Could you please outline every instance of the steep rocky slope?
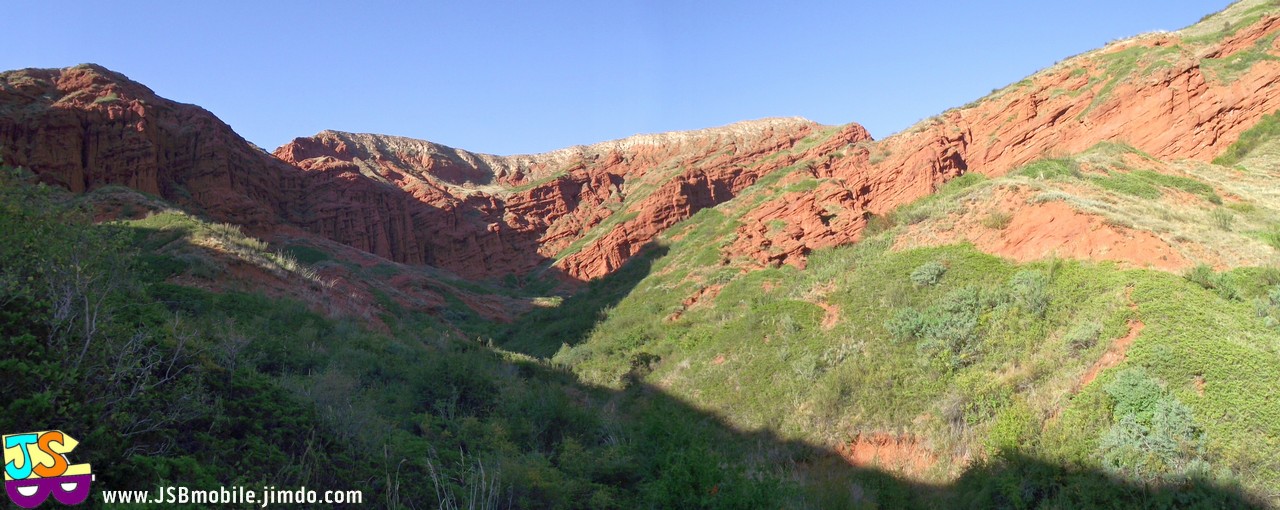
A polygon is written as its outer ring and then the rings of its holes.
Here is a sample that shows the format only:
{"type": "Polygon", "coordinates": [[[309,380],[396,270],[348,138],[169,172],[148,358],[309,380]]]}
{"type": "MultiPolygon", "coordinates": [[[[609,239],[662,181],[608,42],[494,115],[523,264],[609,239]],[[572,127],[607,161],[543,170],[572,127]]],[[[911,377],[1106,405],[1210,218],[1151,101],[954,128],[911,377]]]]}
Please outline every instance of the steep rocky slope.
{"type": "Polygon", "coordinates": [[[964,108],[952,110],[883,141],[874,142],[859,125],[830,129],[801,119],[768,119],[691,132],[641,136],[536,155],[492,157],[407,138],[328,131],[288,143],[269,155],[244,141],[213,115],[197,107],[170,102],[121,75],[95,66],[4,73],[0,82],[0,158],[33,169],[44,180],[78,192],[116,183],[157,195],[218,220],[242,225],[258,236],[298,228],[396,262],[439,267],[468,278],[495,279],[544,271],[582,281],[610,274],[669,227],[704,208],[720,205],[768,175],[804,185],[751,204],[725,257],[745,256],[762,264],[803,264],[811,250],[856,241],[870,217],[933,192],[941,183],[969,171],[998,176],[1041,156],[1081,152],[1101,141],[1123,141],[1159,159],[1211,159],[1263,115],[1280,108],[1280,20],[1266,2],[1247,1],[1183,31],[1137,37],[1065,61],[964,108]]]}
{"type": "Polygon", "coordinates": [[[637,138],[531,156],[501,157],[478,155],[411,139],[327,132],[280,147],[275,154],[304,168],[356,172],[403,187],[421,201],[438,205],[440,211],[472,210],[470,222],[453,216],[432,223],[430,238],[448,240],[426,261],[473,275],[529,271],[545,260],[579,280],[607,275],[665,229],[702,208],[722,203],[764,176],[780,170],[796,170],[793,180],[816,179],[818,185],[753,204],[725,258],[746,255],[762,264],[790,263],[802,266],[809,251],[856,241],[868,218],[933,192],[941,183],[969,171],[998,176],[1042,156],[1080,152],[1102,141],[1122,141],[1161,159],[1211,159],[1262,116],[1280,107],[1280,66],[1276,35],[1280,21],[1263,2],[1244,2],[1181,32],[1143,36],[1072,58],[964,108],[952,110],[878,143],[857,125],[825,130],[796,120],[748,123],[718,130],[637,138]]]}
{"type": "MultiPolygon", "coordinates": [[[[388,503],[425,499],[439,467],[473,475],[467,456],[504,469],[501,480],[532,498],[523,506],[682,507],[664,496],[788,495],[789,487],[830,479],[827,497],[798,502],[800,508],[919,507],[1280,506],[1280,271],[1280,187],[1275,185],[1280,139],[1275,88],[1279,3],[1249,0],[1182,32],[1141,37],[1078,57],[879,143],[858,126],[823,127],[796,118],[758,121],[693,132],[647,135],[539,155],[492,157],[411,139],[326,131],[266,154],[198,107],[171,103],[117,74],[95,66],[0,74],[0,156],[87,198],[134,235],[145,256],[146,294],[121,294],[117,301],[144,305],[146,322],[122,313],[118,332],[151,323],[157,346],[184,345],[187,337],[209,337],[211,389],[245,375],[267,377],[199,407],[286,401],[264,390],[287,389],[305,408],[244,405],[245,423],[319,413],[306,443],[269,456],[281,463],[332,463],[325,476],[387,482],[370,490],[388,503]],[[607,279],[569,297],[545,297],[551,279],[515,278],[503,286],[465,280],[541,274],[607,279]],[[301,310],[299,301],[388,333],[371,335],[301,310]],[[395,487],[385,468],[387,451],[424,451],[397,466],[395,487]],[[177,326],[192,319],[217,327],[206,335],[188,335],[177,326]],[[400,441],[379,452],[362,439],[372,432],[400,441]],[[1250,152],[1230,143],[1264,131],[1250,152]],[[464,461],[448,467],[436,453],[457,451],[464,461]],[[1233,163],[1205,163],[1223,151],[1240,155],[1233,163]],[[366,455],[348,457],[336,448],[348,443],[366,455]],[[208,217],[168,210],[170,202],[208,217]]],[[[209,440],[177,445],[180,464],[121,452],[104,466],[127,466],[109,482],[195,464],[233,473],[236,457],[208,464],[210,455],[244,445],[240,428],[202,421],[177,421],[155,444],[187,430],[205,430],[209,440]]],[[[92,371],[68,370],[74,403],[116,389],[92,371]]],[[[96,420],[109,435],[155,409],[140,407],[96,420]]],[[[27,325],[12,342],[18,371],[46,355],[23,339],[27,325]]],[[[40,376],[6,378],[30,381],[36,407],[49,400],[40,376]]],[[[301,478],[289,484],[334,486],[336,480],[301,478]]],[[[11,263],[30,256],[8,243],[11,263]]],[[[36,303],[18,321],[45,313],[36,303]]],[[[189,395],[185,387],[153,395],[189,395]]],[[[722,506],[779,507],[767,502],[722,506]]],[[[59,237],[59,253],[76,247],[59,237]]]]}
{"type": "MultiPolygon", "coordinates": [[[[454,296],[485,318],[502,320],[527,306],[498,295],[468,292],[449,283],[454,276],[427,268],[393,265],[394,246],[421,246],[413,218],[430,214],[430,208],[397,188],[340,172],[303,172],[245,141],[214,115],[196,106],[172,102],[120,74],[91,64],[60,70],[23,70],[0,73],[0,162],[33,171],[41,181],[87,195],[102,219],[143,220],[142,215],[157,214],[154,230],[173,233],[210,229],[169,209],[171,204],[226,226],[217,228],[239,238],[241,230],[272,243],[241,254],[217,242],[199,249],[175,247],[175,256],[200,269],[174,276],[177,283],[221,290],[249,290],[302,299],[318,310],[377,322],[377,309],[399,304],[426,312],[442,312],[454,296]],[[295,249],[308,250],[327,262],[316,265],[308,278],[282,270],[271,259],[295,249]],[[210,279],[207,274],[211,266],[230,278],[210,279]],[[342,189],[348,200],[334,200],[334,189],[342,189]],[[112,186],[124,186],[150,195],[124,192],[112,186]]],[[[399,262],[420,263],[422,259],[398,258],[399,262]]]]}
{"type": "MultiPolygon", "coordinates": [[[[212,114],[196,106],[172,102],[120,74],[93,64],[58,70],[27,69],[0,74],[0,156],[6,164],[28,168],[45,181],[79,193],[110,185],[121,185],[158,196],[218,221],[240,225],[260,235],[296,227],[319,232],[327,215],[343,217],[345,224],[331,230],[333,240],[389,256],[389,246],[418,244],[412,229],[374,228],[386,224],[403,224],[424,206],[391,187],[337,173],[304,173],[250,144],[212,114]],[[353,189],[360,202],[328,201],[324,191],[340,184],[353,189]]],[[[410,257],[400,257],[403,262],[421,262],[410,257]]]]}
{"type": "Polygon", "coordinates": [[[0,73],[0,158],[7,164],[26,167],[36,172],[46,182],[62,186],[74,192],[83,192],[114,183],[166,198],[219,219],[255,229],[277,225],[295,216],[293,209],[283,206],[288,197],[301,195],[303,183],[289,168],[252,147],[212,114],[196,106],[180,104],[159,98],[149,89],[102,67],[89,65],[60,70],[25,70],[0,73]]]}
{"type": "MultiPolygon", "coordinates": [[[[299,138],[275,151],[276,156],[310,172],[334,172],[389,184],[404,190],[419,202],[430,205],[428,218],[411,221],[423,242],[421,253],[404,253],[405,246],[392,247],[389,257],[437,265],[473,277],[527,273],[550,261],[571,278],[585,280],[611,273],[666,228],[700,210],[726,201],[765,175],[794,163],[805,155],[798,145],[822,127],[802,119],[768,119],[697,131],[646,135],[541,154],[504,157],[476,154],[419,140],[387,136],[326,131],[309,138],[299,138]],[[588,239],[590,231],[612,217],[608,231],[588,239]]],[[[326,216],[317,223],[320,233],[338,236],[335,220],[326,216]]],[[[851,143],[871,139],[861,127],[853,127],[844,134],[851,143]]],[[[355,201],[341,188],[329,190],[335,203],[355,201]]],[[[380,247],[366,248],[381,254],[380,247]]]]}
{"type": "MultiPolygon", "coordinates": [[[[198,107],[172,102],[118,73],[92,64],[60,70],[20,70],[0,74],[0,156],[6,163],[31,169],[45,181],[79,193],[115,184],[156,195],[215,220],[242,225],[252,233],[264,236],[301,229],[397,262],[440,267],[470,278],[500,278],[510,274],[523,275],[556,262],[557,271],[582,281],[611,272],[664,229],[702,208],[722,203],[764,175],[794,163],[801,155],[792,149],[822,127],[802,119],[768,119],[697,131],[641,136],[536,155],[503,157],[475,154],[422,141],[386,136],[325,132],[310,138],[299,138],[270,155],[246,142],[212,114],[198,107]],[[590,230],[613,216],[610,233],[585,240],[590,230]]],[[[853,142],[870,138],[860,127],[847,132],[853,142]]]]}
{"type": "MultiPolygon", "coordinates": [[[[609,280],[628,290],[618,299],[576,295],[561,314],[531,313],[505,345],[548,357],[592,383],[622,387],[643,382],[702,406],[740,430],[775,430],[836,449],[853,465],[868,465],[935,483],[968,478],[977,466],[1011,466],[1020,454],[1157,485],[1193,488],[1228,479],[1268,507],[1280,503],[1275,447],[1275,397],[1280,226],[1275,175],[1280,129],[1279,3],[1245,1],[1182,32],[1139,37],[1065,61],[979,101],[879,142],[851,142],[826,133],[787,171],[775,172],[728,203],[695,215],[658,238],[668,249],[642,263],[643,274],[609,280]],[[585,309],[599,313],[566,342],[560,327],[585,309]],[[1134,413],[1129,405],[1138,394],[1161,407],[1134,413]]],[[[1031,472],[1011,476],[1005,497],[1029,507],[1090,507],[1067,501],[1092,489],[1070,484],[1037,485],[1031,472]]],[[[1117,505],[1104,497],[1095,506],[1117,505]]]]}
{"type": "Polygon", "coordinates": [[[1280,17],[1271,11],[1280,10],[1265,2],[1242,2],[1181,32],[1148,35],[1112,44],[1106,48],[1068,59],[971,105],[949,111],[877,143],[864,145],[848,156],[825,159],[812,173],[822,181],[814,191],[784,195],[759,207],[741,227],[733,252],[751,253],[761,262],[785,262],[803,265],[804,254],[817,248],[853,241],[866,223],[862,220],[824,229],[822,219],[832,210],[854,208],[878,215],[935,190],[942,183],[966,171],[998,176],[1040,157],[1080,152],[1102,141],[1123,141],[1160,159],[1212,159],[1263,116],[1280,108],[1280,17]],[[786,229],[768,229],[764,226],[779,221],[787,223],[786,229]]]}

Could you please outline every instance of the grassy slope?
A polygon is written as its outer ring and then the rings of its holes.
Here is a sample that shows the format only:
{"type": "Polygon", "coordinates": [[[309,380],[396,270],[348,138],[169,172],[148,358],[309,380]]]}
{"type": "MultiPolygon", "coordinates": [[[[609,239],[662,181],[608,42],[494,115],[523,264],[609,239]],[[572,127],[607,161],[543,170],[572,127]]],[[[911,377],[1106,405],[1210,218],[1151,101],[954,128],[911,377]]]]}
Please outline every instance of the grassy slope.
{"type": "MultiPolygon", "coordinates": [[[[310,279],[305,267],[234,228],[169,211],[135,221],[92,225],[79,199],[25,182],[21,174],[5,169],[0,179],[0,352],[0,371],[7,395],[0,421],[5,431],[63,429],[82,442],[75,460],[94,464],[100,488],[151,490],[158,484],[181,484],[200,489],[231,485],[362,489],[366,504],[389,508],[478,503],[526,508],[755,507],[805,502],[803,489],[769,471],[748,476],[742,459],[751,444],[775,441],[766,435],[743,436],[691,408],[640,386],[623,392],[594,388],[527,356],[501,352],[458,336],[438,318],[405,312],[383,314],[394,335],[372,332],[360,323],[318,315],[299,302],[250,292],[211,292],[169,283],[172,277],[189,274],[195,259],[228,257],[275,266],[285,278],[310,279]],[[106,298],[83,364],[74,354],[83,339],[52,313],[50,295],[68,275],[80,275],[90,298],[106,298]],[[140,393],[126,392],[136,380],[140,393]]],[[[236,278],[207,260],[200,267],[213,278],[236,278]]],[[[811,459],[807,445],[776,446],[811,459]]]]}
{"type": "MultiPolygon", "coordinates": [[[[906,432],[924,437],[942,460],[922,476],[943,481],[961,473],[969,460],[1007,451],[1064,465],[1096,469],[1143,480],[1209,475],[1226,484],[1238,480],[1258,497],[1276,499],[1270,488],[1280,486],[1277,378],[1280,374],[1280,335],[1259,316],[1278,277],[1274,270],[1246,268],[1195,281],[1152,270],[1122,270],[1109,264],[1054,260],[1018,265],[959,245],[891,252],[887,248],[904,227],[891,227],[854,245],[814,253],[806,270],[784,267],[743,273],[731,266],[719,266],[719,249],[734,231],[736,207],[732,205],[702,212],[674,228],[662,241],[666,252],[624,298],[603,308],[600,321],[581,338],[543,339],[542,353],[562,344],[554,360],[592,383],[620,386],[640,359],[653,369],[643,379],[743,430],[775,430],[785,438],[830,445],[867,431],[906,432]],[[1136,462],[1106,437],[1119,435],[1118,398],[1107,390],[1117,374],[1134,367],[1166,392],[1163,398],[1191,409],[1195,448],[1157,462],[1136,462]],[[950,358],[928,340],[893,333],[893,318],[907,308],[961,321],[969,312],[976,324],[950,358]],[[1125,361],[1076,393],[1082,375],[1127,330],[1130,319],[1146,324],[1125,361]],[[947,268],[937,285],[916,285],[912,272],[934,261],[947,268]],[[724,285],[717,296],[684,310],[683,302],[704,287],[724,285]],[[990,303],[966,310],[953,304],[977,287],[990,303]],[[1048,306],[1042,317],[1026,299],[1028,280],[1048,306]],[[839,310],[839,319],[827,330],[820,302],[839,310]]],[[[1181,220],[1183,227],[1211,221],[1210,211],[1227,210],[1217,193],[1200,179],[1102,165],[1103,171],[1058,173],[1057,177],[1132,219],[1159,214],[1158,198],[1175,193],[1200,195],[1204,212],[1181,220]]],[[[1042,182],[1059,162],[1043,162],[992,183],[967,178],[891,216],[898,224],[914,223],[949,212],[968,195],[987,187],[1042,182]]],[[[1246,241],[1275,217],[1269,208],[1234,208],[1250,219],[1235,226],[1246,241]]],[[[1102,156],[1133,152],[1129,148],[1105,146],[1077,158],[1096,164],[1102,156]]],[[[737,199],[749,204],[758,191],[737,199]]],[[[540,341],[526,334],[524,344],[540,341]]]]}
{"type": "MultiPolygon", "coordinates": [[[[300,303],[249,293],[213,293],[165,283],[196,266],[209,278],[222,277],[221,268],[161,248],[175,242],[218,246],[286,278],[312,279],[307,266],[328,256],[305,246],[268,247],[232,229],[181,215],[163,215],[131,225],[89,227],[82,217],[33,214],[26,199],[0,200],[3,212],[27,214],[1,232],[47,247],[0,246],[0,328],[6,343],[0,367],[9,401],[0,421],[6,431],[62,428],[77,432],[105,487],[150,489],[152,483],[349,487],[360,479],[373,505],[391,507],[445,504],[452,493],[465,505],[483,467],[500,500],[521,507],[581,508],[932,507],[941,501],[978,507],[1172,505],[1203,497],[1236,507],[1235,484],[1274,504],[1280,484],[1279,369],[1280,278],[1272,269],[1250,268],[1187,277],[1069,260],[1014,264],[959,245],[889,252],[904,226],[950,214],[965,195],[1006,184],[1085,187],[1107,198],[1094,205],[1138,224],[1159,216],[1154,201],[1178,191],[1199,197],[1203,211],[1175,221],[1191,226],[1234,204],[1235,231],[1266,241],[1275,217],[1267,206],[1274,140],[1268,132],[1237,153],[1240,176],[1220,167],[1187,165],[1182,179],[1109,166],[1103,173],[1052,175],[1058,163],[992,183],[966,177],[876,223],[875,233],[857,245],[815,252],[806,271],[787,267],[742,272],[743,260],[720,263],[741,214],[766,197],[812,188],[813,179],[779,187],[784,171],[774,172],[726,206],[704,210],[673,229],[636,264],[551,308],[540,309],[497,336],[506,346],[552,358],[549,362],[455,337],[492,331],[454,298],[442,318],[382,305],[391,335],[313,313],[300,303]],[[115,312],[87,359],[72,370],[40,289],[5,277],[28,274],[39,285],[47,277],[24,259],[62,260],[82,240],[124,228],[126,243],[91,244],[107,255],[121,249],[130,283],[110,292],[115,312]],[[940,456],[940,462],[909,479],[846,466],[828,448],[858,432],[910,432],[940,456]],[[141,331],[145,351],[192,368],[175,382],[113,359],[141,331]],[[1081,374],[1130,328],[1130,320],[1146,325],[1123,361],[1077,392],[1081,374]],[[95,370],[116,370],[148,382],[149,396],[102,403],[117,387],[95,370]],[[141,416],[169,417],[157,430],[125,436],[120,431],[141,416]],[[707,287],[719,288],[689,308],[682,302],[707,287]],[[1222,190],[1250,199],[1220,206],[1222,190]]],[[[1254,1],[1190,44],[1221,39],[1270,8],[1254,1]]],[[[1110,61],[1109,76],[1159,66],[1160,59],[1125,54],[1110,61]]],[[[1219,62],[1219,79],[1229,79],[1247,61],[1219,62]]],[[[627,205],[646,196],[648,182],[629,192],[627,205]]]]}
{"type": "MultiPolygon", "coordinates": [[[[492,507],[541,508],[825,508],[842,507],[895,508],[935,505],[939,498],[965,498],[987,507],[1004,496],[985,494],[1002,476],[1032,468],[1050,473],[1053,480],[1078,480],[1110,498],[1139,497],[1161,502],[1188,494],[1185,488],[1120,484],[1090,471],[1069,471],[1037,459],[1009,459],[1013,466],[971,472],[962,487],[935,487],[844,464],[826,448],[778,434],[771,427],[754,430],[737,426],[732,415],[701,409],[645,381],[661,365],[655,357],[630,357],[622,387],[596,387],[538,360],[453,336],[437,319],[406,313],[385,316],[395,336],[368,331],[357,323],[317,315],[298,302],[247,292],[212,293],[166,282],[190,267],[176,256],[196,257],[201,245],[228,251],[238,258],[274,264],[275,251],[237,230],[181,214],[163,213],[135,222],[89,225],[70,199],[5,180],[0,190],[6,244],[0,256],[5,275],[31,278],[1,279],[0,326],[5,332],[0,368],[10,400],[1,416],[5,430],[65,429],[83,441],[77,460],[94,463],[101,487],[151,489],[153,484],[348,487],[357,479],[368,503],[392,508],[475,503],[477,495],[492,507]],[[63,342],[76,337],[51,329],[43,283],[71,253],[94,253],[90,272],[109,262],[122,284],[105,291],[110,305],[85,363],[69,370],[63,342]],[[146,386],[142,395],[120,395],[118,380],[139,380],[146,386]],[[127,434],[138,416],[156,420],[154,429],[127,434]],[[160,366],[123,363],[115,354],[135,352],[123,360],[166,359],[160,366]],[[178,366],[182,377],[169,380],[165,366],[178,366]],[[62,369],[63,378],[42,375],[62,369]]],[[[776,327],[793,332],[813,320],[811,307],[786,302],[776,310],[796,314],[795,322],[779,319],[776,327]]],[[[733,224],[722,217],[688,239],[718,237],[733,224]]],[[[285,278],[310,278],[294,261],[279,266],[285,278]]],[[[1223,502],[1240,502],[1232,492],[1214,490],[1203,494],[1223,502]]],[[[746,277],[735,285],[777,276],[763,271],[746,277]]],[[[717,269],[711,276],[730,282],[734,277],[717,269]]],[[[693,259],[705,268],[707,249],[693,259]]],[[[1060,501],[1080,502],[1056,489],[1060,501]]],[[[719,213],[709,209],[701,217],[715,219],[719,213]]]]}

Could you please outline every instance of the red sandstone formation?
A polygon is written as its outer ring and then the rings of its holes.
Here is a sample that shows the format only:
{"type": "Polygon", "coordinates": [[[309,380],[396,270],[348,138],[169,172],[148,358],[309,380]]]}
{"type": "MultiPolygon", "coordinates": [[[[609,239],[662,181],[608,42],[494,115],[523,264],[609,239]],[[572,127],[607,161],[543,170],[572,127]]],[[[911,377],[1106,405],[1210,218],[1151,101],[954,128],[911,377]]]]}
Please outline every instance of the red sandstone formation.
{"type": "Polygon", "coordinates": [[[251,146],[215,117],[201,108],[160,99],[149,89],[101,67],[87,65],[61,70],[24,70],[0,74],[0,158],[6,164],[26,167],[37,173],[43,181],[80,192],[110,184],[126,186],[166,198],[219,219],[256,229],[279,224],[285,212],[279,206],[279,195],[298,193],[301,183],[286,166],[251,146]]]}
{"type": "Polygon", "coordinates": [[[944,182],[967,171],[998,175],[1045,155],[1077,152],[1105,140],[1122,140],[1159,158],[1211,159],[1262,116],[1280,108],[1280,61],[1261,59],[1237,75],[1218,75],[1211,66],[1257,50],[1280,56],[1276,43],[1260,45],[1280,29],[1280,19],[1268,16],[1210,46],[1187,43],[1178,33],[1141,37],[1066,61],[971,106],[953,110],[879,143],[854,123],[834,132],[802,119],[772,119],[692,132],[646,135],[537,155],[501,157],[477,154],[412,139],[328,131],[284,145],[272,156],[246,142],[213,115],[197,107],[168,101],[117,73],[89,65],[60,70],[25,70],[0,74],[0,155],[6,163],[31,168],[45,181],[79,192],[115,183],[152,193],[216,220],[240,224],[257,236],[295,227],[397,262],[437,266],[470,278],[496,278],[548,268],[583,281],[613,272],[668,228],[704,208],[723,204],[769,173],[792,168],[791,177],[820,179],[816,189],[783,194],[748,211],[727,256],[747,255],[764,264],[802,264],[812,249],[853,242],[870,216],[927,195],[944,182]]]}
{"type": "MultiPolygon", "coordinates": [[[[628,218],[554,264],[570,277],[585,280],[611,273],[671,225],[702,209],[723,203],[766,174],[794,163],[801,153],[785,153],[819,126],[801,119],[769,119],[697,131],[640,136],[543,154],[504,157],[476,154],[423,141],[397,137],[327,131],[310,138],[300,138],[276,150],[276,156],[309,172],[348,176],[352,180],[366,179],[394,185],[429,207],[411,222],[424,243],[422,254],[400,255],[404,247],[392,246],[390,256],[444,267],[469,277],[527,273],[548,262],[615,213],[628,218]]],[[[334,237],[327,220],[312,224],[323,235],[334,237]]],[[[852,128],[850,136],[859,141],[871,139],[862,128],[852,128]]],[[[379,254],[382,246],[359,246],[379,254]]],[[[332,201],[352,201],[349,197],[337,196],[332,201]]]]}
{"type": "MultiPolygon", "coordinates": [[[[761,263],[790,263],[802,266],[809,250],[855,241],[865,225],[865,215],[843,215],[840,222],[831,222],[831,211],[847,207],[877,215],[933,192],[940,184],[966,171],[998,176],[1041,157],[1082,151],[1102,141],[1124,141],[1160,159],[1190,158],[1210,161],[1263,116],[1280,108],[1280,61],[1261,59],[1239,76],[1224,78],[1205,68],[1204,58],[1230,59],[1280,31],[1280,18],[1267,17],[1197,54],[1180,46],[1183,40],[1177,33],[1140,37],[1067,60],[974,105],[950,111],[845,157],[829,159],[815,168],[815,176],[831,177],[812,192],[790,194],[765,204],[748,216],[731,251],[750,254],[761,263]],[[1162,49],[1166,54],[1125,74],[1117,74],[1118,63],[1145,49],[1162,49]],[[764,226],[781,219],[788,226],[774,233],[764,226]]],[[[1270,56],[1280,56],[1279,37],[1264,49],[1270,56]]]]}

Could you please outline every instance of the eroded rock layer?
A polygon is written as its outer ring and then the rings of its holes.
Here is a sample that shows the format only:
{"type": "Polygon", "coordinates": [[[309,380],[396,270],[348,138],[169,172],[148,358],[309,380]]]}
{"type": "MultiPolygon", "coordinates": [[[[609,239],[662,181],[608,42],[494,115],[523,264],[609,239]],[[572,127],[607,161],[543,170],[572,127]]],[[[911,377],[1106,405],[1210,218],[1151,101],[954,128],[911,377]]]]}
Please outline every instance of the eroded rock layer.
{"type": "Polygon", "coordinates": [[[1210,160],[1266,114],[1280,108],[1280,17],[1267,16],[1218,38],[1184,32],[1140,37],[1070,59],[971,105],[950,111],[877,143],[857,124],[831,129],[800,119],[768,119],[697,131],[641,136],[536,155],[491,156],[406,138],[327,131],[290,142],[269,154],[247,142],[210,113],[198,107],[168,101],[117,73],[90,64],[62,70],[22,70],[0,74],[0,155],[5,163],[30,168],[44,181],[78,192],[118,184],[159,196],[217,220],[242,225],[258,235],[295,227],[394,261],[440,267],[469,278],[499,278],[545,270],[581,281],[609,274],[656,239],[666,229],[700,210],[727,202],[764,177],[785,170],[787,179],[814,179],[817,183],[749,206],[725,257],[747,256],[762,264],[803,264],[811,250],[856,241],[870,217],[929,194],[942,183],[968,171],[997,176],[1043,156],[1078,152],[1102,141],[1124,141],[1158,158],[1210,160]]]}
{"type": "MultiPolygon", "coordinates": [[[[751,254],[760,262],[804,265],[805,255],[814,249],[856,241],[870,214],[885,214],[895,207],[928,195],[949,179],[968,171],[998,176],[1036,159],[1079,152],[1103,141],[1123,141],[1159,159],[1213,159],[1263,116],[1280,108],[1280,17],[1268,16],[1208,46],[1182,33],[1158,34],[1131,39],[1063,62],[968,107],[951,110],[891,137],[839,158],[819,158],[813,175],[825,178],[816,190],[786,195],[768,202],[748,214],[731,251],[751,254]],[[847,215],[852,221],[830,222],[831,210],[859,209],[869,214],[847,215]],[[785,229],[767,227],[785,221],[785,229]]],[[[840,150],[840,141],[833,140],[826,150],[840,150]]]]}

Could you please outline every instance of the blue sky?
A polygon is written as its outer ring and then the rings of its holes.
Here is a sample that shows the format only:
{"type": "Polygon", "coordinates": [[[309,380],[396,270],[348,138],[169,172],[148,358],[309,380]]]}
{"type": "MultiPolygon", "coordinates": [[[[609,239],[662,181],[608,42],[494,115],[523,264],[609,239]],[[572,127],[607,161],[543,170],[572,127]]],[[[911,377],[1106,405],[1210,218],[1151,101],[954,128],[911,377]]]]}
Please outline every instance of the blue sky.
{"type": "Polygon", "coordinates": [[[761,117],[802,116],[826,124],[861,123],[879,139],[950,107],[964,104],[1062,59],[1117,39],[1159,29],[1176,30],[1228,5],[1228,0],[1161,0],[810,2],[607,0],[589,2],[470,1],[336,2],[235,1],[215,2],[159,1],[69,2],[47,0],[6,3],[6,41],[0,53],[0,69],[68,66],[91,61],[124,73],[166,97],[208,108],[251,141],[271,150],[293,138],[331,129],[411,136],[479,152],[502,154],[531,153],[644,133],[701,128],[761,117]]]}

